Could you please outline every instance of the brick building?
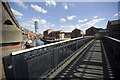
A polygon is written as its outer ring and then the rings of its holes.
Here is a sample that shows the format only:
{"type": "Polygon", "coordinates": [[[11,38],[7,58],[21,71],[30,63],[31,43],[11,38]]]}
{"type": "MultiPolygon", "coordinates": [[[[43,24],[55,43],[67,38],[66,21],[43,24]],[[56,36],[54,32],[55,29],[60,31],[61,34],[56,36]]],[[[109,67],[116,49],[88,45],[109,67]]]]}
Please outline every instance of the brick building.
{"type": "Polygon", "coordinates": [[[100,36],[107,36],[107,30],[105,29],[99,28],[99,32],[100,36]]]}
{"type": "Polygon", "coordinates": [[[49,29],[43,32],[44,36],[43,38],[45,39],[49,39],[50,37],[50,33],[55,30],[52,29],[49,29]]]}
{"type": "Polygon", "coordinates": [[[64,31],[60,30],[58,31],[54,31],[53,29],[49,29],[43,32],[44,34],[44,39],[49,40],[59,40],[62,39],[60,40],[64,39],[64,31]]]}
{"type": "Polygon", "coordinates": [[[52,31],[50,34],[51,39],[54,40],[60,40],[64,39],[64,31],[60,30],[58,31],[52,31]]]}
{"type": "Polygon", "coordinates": [[[86,35],[89,36],[94,36],[97,32],[98,34],[100,29],[93,27],[89,28],[86,30],[86,35]]]}
{"type": "Polygon", "coordinates": [[[115,20],[113,21],[108,21],[107,28],[107,35],[117,39],[120,39],[120,20],[115,20]]]}
{"type": "Polygon", "coordinates": [[[71,34],[73,33],[69,32],[65,32],[65,38],[71,38],[71,34]]]}
{"type": "Polygon", "coordinates": [[[84,35],[83,31],[82,31],[78,29],[74,29],[71,34],[71,38],[73,38],[80,37],[84,35]]]}
{"type": "Polygon", "coordinates": [[[32,31],[30,31],[26,29],[22,29],[22,39],[23,41],[29,39],[34,40],[35,39],[37,34],[32,31]]]}

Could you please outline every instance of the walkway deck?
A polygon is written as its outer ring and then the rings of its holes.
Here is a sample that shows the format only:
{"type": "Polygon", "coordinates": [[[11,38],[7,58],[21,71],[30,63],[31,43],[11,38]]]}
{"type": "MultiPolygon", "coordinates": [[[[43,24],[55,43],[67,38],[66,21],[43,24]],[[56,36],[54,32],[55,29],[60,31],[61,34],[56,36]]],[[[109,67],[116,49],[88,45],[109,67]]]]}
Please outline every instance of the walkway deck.
{"type": "Polygon", "coordinates": [[[108,61],[105,50],[104,49],[102,42],[99,40],[95,40],[93,44],[83,52],[81,53],[85,55],[80,56],[71,63],[59,73],[55,76],[55,80],[57,77],[57,79],[64,78],[72,78],[87,79],[107,79],[114,78],[112,73],[111,68],[108,61]]]}

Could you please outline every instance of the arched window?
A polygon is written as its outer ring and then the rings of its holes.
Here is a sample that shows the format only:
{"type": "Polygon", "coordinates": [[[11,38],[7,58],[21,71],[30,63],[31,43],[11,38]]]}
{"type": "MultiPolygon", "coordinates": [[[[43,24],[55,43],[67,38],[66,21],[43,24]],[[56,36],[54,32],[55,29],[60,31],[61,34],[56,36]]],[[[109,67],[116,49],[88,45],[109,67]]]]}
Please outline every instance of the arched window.
{"type": "Polygon", "coordinates": [[[4,23],[4,24],[9,25],[13,25],[13,24],[10,20],[6,20],[4,23]]]}

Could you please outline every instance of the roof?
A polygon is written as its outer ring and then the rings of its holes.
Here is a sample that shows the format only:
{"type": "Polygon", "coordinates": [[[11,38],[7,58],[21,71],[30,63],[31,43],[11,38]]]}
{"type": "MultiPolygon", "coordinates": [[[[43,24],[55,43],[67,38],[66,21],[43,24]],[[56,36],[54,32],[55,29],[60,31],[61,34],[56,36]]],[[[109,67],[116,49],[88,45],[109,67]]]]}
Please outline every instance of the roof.
{"type": "Polygon", "coordinates": [[[110,21],[111,23],[111,25],[115,25],[120,24],[120,20],[113,20],[115,21],[110,21]]]}
{"type": "Polygon", "coordinates": [[[82,30],[75,28],[72,32],[77,30],[80,31],[82,30]]]}
{"type": "Polygon", "coordinates": [[[56,31],[52,31],[51,33],[61,32],[65,32],[63,30],[60,30],[56,31]]]}
{"type": "Polygon", "coordinates": [[[99,28],[96,28],[92,26],[93,27],[91,27],[86,30],[95,29],[99,30],[99,28]]]}
{"type": "Polygon", "coordinates": [[[105,30],[107,29],[99,28],[97,29],[101,30],[105,30]]]}
{"type": "Polygon", "coordinates": [[[46,29],[48,30],[44,30],[47,31],[51,30],[55,31],[52,29],[46,29]]]}
{"type": "Polygon", "coordinates": [[[65,34],[71,34],[71,32],[65,32],[65,34]]]}

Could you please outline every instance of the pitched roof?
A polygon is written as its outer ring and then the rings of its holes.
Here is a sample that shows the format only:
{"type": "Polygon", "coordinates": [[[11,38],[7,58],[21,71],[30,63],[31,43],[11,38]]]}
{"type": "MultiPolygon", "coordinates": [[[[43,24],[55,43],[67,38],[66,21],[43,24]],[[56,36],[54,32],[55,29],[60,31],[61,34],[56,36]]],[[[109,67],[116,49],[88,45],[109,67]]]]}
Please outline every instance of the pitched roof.
{"type": "Polygon", "coordinates": [[[50,33],[61,32],[65,32],[63,30],[59,30],[57,31],[53,31],[50,33]]]}
{"type": "Polygon", "coordinates": [[[82,30],[75,28],[72,32],[77,30],[80,31],[82,30]]]}

